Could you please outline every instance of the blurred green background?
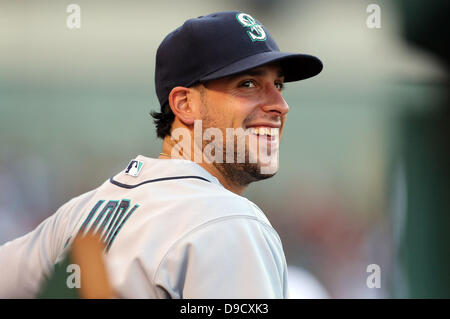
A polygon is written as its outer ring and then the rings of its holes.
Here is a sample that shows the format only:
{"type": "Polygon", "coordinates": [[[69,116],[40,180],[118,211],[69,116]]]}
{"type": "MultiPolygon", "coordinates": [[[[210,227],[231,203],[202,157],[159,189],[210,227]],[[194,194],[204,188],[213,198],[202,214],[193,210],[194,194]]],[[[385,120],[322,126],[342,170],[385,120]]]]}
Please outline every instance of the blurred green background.
{"type": "Polygon", "coordinates": [[[314,277],[332,298],[385,298],[450,297],[449,225],[448,112],[448,52],[442,49],[448,42],[448,29],[440,12],[449,12],[445,1],[392,1],[324,0],[168,1],[6,1],[0,1],[0,244],[29,232],[66,201],[99,185],[122,169],[138,154],[157,158],[161,148],[149,112],[159,108],[154,88],[154,69],[156,49],[164,36],[189,18],[225,10],[241,10],[254,16],[268,28],[283,51],[302,52],[318,56],[324,63],[324,71],[313,79],[287,84],[285,94],[290,110],[281,150],[279,172],[274,178],[251,185],[244,195],[263,209],[282,239],[289,267],[298,267],[314,277]],[[81,6],[81,29],[70,29],[66,26],[67,6],[72,3],[81,6]],[[368,28],[366,8],[373,2],[381,7],[381,28],[368,28]],[[381,288],[368,288],[366,267],[377,263],[381,268],[381,288]]]}

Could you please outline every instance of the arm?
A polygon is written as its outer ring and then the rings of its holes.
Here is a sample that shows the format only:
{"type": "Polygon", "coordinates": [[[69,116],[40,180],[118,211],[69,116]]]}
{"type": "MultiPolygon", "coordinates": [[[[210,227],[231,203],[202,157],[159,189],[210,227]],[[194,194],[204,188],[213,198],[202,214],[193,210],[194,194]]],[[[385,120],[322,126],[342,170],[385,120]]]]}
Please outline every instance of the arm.
{"type": "Polygon", "coordinates": [[[0,298],[33,298],[39,289],[39,285],[44,275],[50,272],[52,265],[50,261],[51,249],[48,244],[44,239],[49,231],[49,221],[45,220],[33,231],[24,236],[8,242],[0,247],[0,298]]]}
{"type": "Polygon", "coordinates": [[[58,253],[58,248],[62,243],[62,236],[58,236],[59,228],[63,218],[64,205],[53,215],[44,220],[38,227],[29,233],[21,237],[6,243],[0,247],[0,298],[31,298],[35,297],[39,291],[42,281],[52,272],[58,253]],[[61,240],[54,240],[59,237],[61,240]]]}
{"type": "Polygon", "coordinates": [[[81,215],[77,214],[93,196],[95,194],[95,190],[74,198],[66,203],[57,210],[58,211],[46,219],[33,231],[21,237],[6,243],[0,247],[0,298],[32,298],[37,296],[42,283],[54,270],[54,266],[62,255],[65,248],[65,242],[68,236],[73,232],[74,228],[79,222],[81,215]]]}

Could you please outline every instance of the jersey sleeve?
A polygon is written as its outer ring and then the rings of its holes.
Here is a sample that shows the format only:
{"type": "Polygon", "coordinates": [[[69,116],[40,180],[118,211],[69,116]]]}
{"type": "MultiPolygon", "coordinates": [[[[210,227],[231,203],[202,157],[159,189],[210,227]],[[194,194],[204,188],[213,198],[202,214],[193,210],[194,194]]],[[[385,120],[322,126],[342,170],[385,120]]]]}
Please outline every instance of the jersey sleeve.
{"type": "Polygon", "coordinates": [[[67,221],[67,217],[65,213],[74,203],[74,201],[67,203],[59,208],[57,212],[46,219],[39,224],[36,229],[25,235],[0,246],[0,298],[35,298],[39,292],[42,282],[53,271],[56,260],[64,245],[62,232],[67,221]]]}
{"type": "Polygon", "coordinates": [[[155,275],[155,282],[158,296],[162,298],[197,298],[220,299],[263,298],[288,298],[286,262],[280,239],[273,228],[256,218],[249,216],[233,216],[209,222],[196,228],[175,243],[162,260],[155,275]]]}

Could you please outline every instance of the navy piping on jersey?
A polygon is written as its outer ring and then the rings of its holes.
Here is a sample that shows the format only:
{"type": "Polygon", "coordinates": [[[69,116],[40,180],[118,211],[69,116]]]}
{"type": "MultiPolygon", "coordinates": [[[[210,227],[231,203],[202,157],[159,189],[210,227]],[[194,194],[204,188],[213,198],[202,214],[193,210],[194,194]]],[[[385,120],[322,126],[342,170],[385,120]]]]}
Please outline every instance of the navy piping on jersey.
{"type": "Polygon", "coordinates": [[[110,178],[110,182],[115,185],[124,188],[131,189],[140,186],[144,184],[156,182],[171,180],[182,179],[199,179],[210,183],[211,182],[207,179],[200,176],[176,176],[174,177],[169,177],[161,178],[150,180],[145,181],[135,185],[132,185],[124,184],[114,180],[113,177],[110,178]]]}

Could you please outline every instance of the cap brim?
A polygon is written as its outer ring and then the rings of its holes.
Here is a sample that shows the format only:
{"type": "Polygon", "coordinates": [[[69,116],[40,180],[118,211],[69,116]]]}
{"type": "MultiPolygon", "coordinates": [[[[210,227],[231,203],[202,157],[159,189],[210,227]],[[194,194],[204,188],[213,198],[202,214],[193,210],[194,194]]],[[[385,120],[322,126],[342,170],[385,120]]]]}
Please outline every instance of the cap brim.
{"type": "Polygon", "coordinates": [[[299,54],[271,51],[256,54],[233,63],[209,74],[201,78],[200,82],[216,79],[240,73],[256,67],[275,62],[280,62],[284,77],[284,81],[287,82],[298,81],[312,77],[320,73],[323,67],[322,62],[316,57],[305,54],[299,54]]]}

